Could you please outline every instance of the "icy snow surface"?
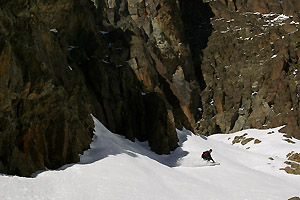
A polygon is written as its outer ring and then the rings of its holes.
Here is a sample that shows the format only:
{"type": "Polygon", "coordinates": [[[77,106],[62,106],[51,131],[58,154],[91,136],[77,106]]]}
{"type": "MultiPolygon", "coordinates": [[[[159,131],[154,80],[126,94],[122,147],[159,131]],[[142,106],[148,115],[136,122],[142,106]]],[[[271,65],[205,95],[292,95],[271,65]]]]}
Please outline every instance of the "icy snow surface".
{"type": "Polygon", "coordinates": [[[255,200],[262,199],[282,200],[295,196],[300,196],[300,176],[288,174],[279,168],[285,167],[286,154],[292,151],[300,152],[300,141],[293,139],[295,144],[284,141],[283,134],[278,132],[279,128],[270,130],[248,130],[231,134],[219,134],[208,137],[194,135],[187,130],[177,131],[180,139],[179,146],[171,155],[157,155],[150,151],[147,143],[138,142],[134,143],[121,136],[113,134],[106,129],[100,122],[95,119],[95,134],[91,148],[84,153],[79,164],[68,165],[58,170],[48,170],[38,174],[35,178],[28,178],[0,175],[0,199],[27,200],[59,199],[64,200],[163,200],[211,200],[215,199],[226,200],[237,200],[248,199],[255,200]],[[212,157],[222,165],[210,166],[200,158],[201,152],[213,148],[212,157]],[[233,139],[246,133],[250,137],[258,139],[262,142],[258,144],[251,141],[245,145],[238,143],[232,145],[233,139]]]}

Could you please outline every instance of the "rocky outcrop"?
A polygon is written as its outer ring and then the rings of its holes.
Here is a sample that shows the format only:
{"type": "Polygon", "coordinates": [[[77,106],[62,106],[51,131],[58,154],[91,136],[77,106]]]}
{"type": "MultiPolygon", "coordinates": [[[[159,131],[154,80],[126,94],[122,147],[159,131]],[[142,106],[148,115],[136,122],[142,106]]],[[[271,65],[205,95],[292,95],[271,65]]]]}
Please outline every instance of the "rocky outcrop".
{"type": "MultiPolygon", "coordinates": [[[[124,111],[120,112],[114,109],[112,104],[107,110],[112,110],[112,113],[106,113],[106,116],[101,117],[101,121],[107,121],[108,128],[117,133],[123,134],[132,139],[137,138],[142,141],[148,140],[152,149],[158,153],[168,153],[176,147],[178,141],[175,129],[184,127],[194,130],[196,126],[195,119],[200,102],[200,89],[194,69],[193,61],[189,47],[185,40],[183,23],[180,12],[180,5],[177,1],[136,0],[121,1],[110,0],[96,2],[96,6],[102,11],[104,20],[102,29],[107,42],[108,50],[105,61],[108,67],[114,68],[118,71],[125,70],[134,72],[132,79],[136,79],[136,82],[131,85],[126,86],[123,91],[127,88],[136,88],[134,85],[140,84],[140,87],[133,99],[131,94],[128,102],[124,102],[124,96],[117,101],[123,101],[124,105],[124,111]],[[140,104],[138,111],[134,108],[127,110],[131,107],[135,107],[140,104]],[[135,117],[128,123],[128,116],[135,117]],[[112,118],[107,120],[107,116],[112,118]],[[138,125],[134,124],[138,121],[138,125]]],[[[97,88],[99,77],[91,85],[97,93],[101,94],[101,101],[106,101],[101,93],[101,88],[97,88]]],[[[93,65],[88,68],[88,76],[93,79],[94,74],[93,65]]],[[[122,77],[123,81],[121,85],[127,85],[125,81],[128,75],[122,77]]],[[[112,103],[110,101],[102,104],[108,105],[112,103]]],[[[109,82],[113,79],[110,76],[109,82]]]]}
{"type": "Polygon", "coordinates": [[[232,142],[232,146],[233,145],[236,143],[242,143],[240,144],[245,145],[250,142],[254,140],[254,144],[258,144],[262,142],[258,139],[253,138],[249,138],[245,137],[249,134],[246,133],[240,136],[235,136],[235,137],[232,142]]]}
{"type": "Polygon", "coordinates": [[[40,1],[33,3],[26,1],[1,1],[0,16],[0,109],[0,172],[28,176],[35,171],[47,168],[54,169],[68,163],[77,162],[79,159],[78,154],[89,147],[91,140],[94,125],[90,115],[91,107],[84,77],[70,55],[70,49],[78,47],[74,40],[84,43],[90,29],[81,30],[82,36],[75,36],[76,28],[89,25],[80,22],[82,15],[93,21],[93,16],[83,10],[77,13],[72,12],[79,6],[90,6],[84,4],[66,1],[48,4],[40,1]]]}
{"type": "Polygon", "coordinates": [[[183,25],[178,4],[174,1],[159,1],[151,0],[147,1],[141,0],[132,0],[130,1],[106,1],[105,14],[106,19],[105,27],[108,32],[112,29],[120,29],[124,32],[131,32],[125,38],[129,38],[128,59],[128,63],[142,84],[144,93],[155,93],[161,95],[166,99],[165,103],[170,104],[175,115],[177,126],[185,126],[191,129],[195,127],[195,122],[192,109],[198,107],[199,103],[199,88],[197,79],[194,72],[193,63],[190,51],[184,40],[183,25]]]}
{"type": "MultiPolygon", "coordinates": [[[[291,1],[283,1],[283,5],[278,1],[230,1],[211,1],[210,5],[215,16],[211,21],[214,31],[209,38],[207,46],[203,51],[203,56],[201,68],[205,82],[207,87],[201,92],[203,111],[202,119],[198,123],[200,132],[209,134],[217,132],[233,132],[249,128],[266,128],[287,125],[283,131],[299,139],[299,94],[298,79],[299,39],[299,23],[298,15],[292,16],[282,15],[281,13],[293,14],[293,10],[287,11],[288,5],[291,1]],[[275,12],[272,14],[263,14],[263,13],[275,12]]],[[[297,3],[294,8],[297,8],[297,3]]]]}
{"type": "Polygon", "coordinates": [[[284,169],[287,173],[296,175],[300,175],[300,153],[291,152],[286,156],[288,160],[284,163],[291,166],[288,166],[284,168],[282,168],[283,171],[284,169]]]}
{"type": "Polygon", "coordinates": [[[195,73],[190,49],[185,41],[179,3],[172,1],[138,0],[119,1],[115,0],[83,1],[66,0],[52,2],[16,0],[14,1],[1,1],[0,18],[0,117],[0,172],[4,173],[28,176],[35,171],[47,168],[54,169],[66,164],[79,161],[78,155],[88,148],[91,141],[93,128],[92,113],[107,127],[113,132],[124,135],[131,140],[137,139],[148,142],[154,152],[165,155],[177,147],[177,137],[175,129],[184,126],[192,130],[196,127],[194,115],[200,103],[199,86],[195,73]]]}
{"type": "Polygon", "coordinates": [[[300,6],[297,0],[262,0],[258,1],[238,0],[202,0],[207,3],[213,2],[214,6],[213,6],[218,13],[220,13],[225,14],[222,16],[227,16],[231,12],[258,12],[263,14],[270,13],[282,13],[286,15],[290,15],[297,16],[300,6]],[[223,10],[220,8],[223,7],[223,10]]]}
{"type": "Polygon", "coordinates": [[[299,200],[300,198],[298,197],[293,197],[291,198],[287,199],[289,200],[299,200]]]}

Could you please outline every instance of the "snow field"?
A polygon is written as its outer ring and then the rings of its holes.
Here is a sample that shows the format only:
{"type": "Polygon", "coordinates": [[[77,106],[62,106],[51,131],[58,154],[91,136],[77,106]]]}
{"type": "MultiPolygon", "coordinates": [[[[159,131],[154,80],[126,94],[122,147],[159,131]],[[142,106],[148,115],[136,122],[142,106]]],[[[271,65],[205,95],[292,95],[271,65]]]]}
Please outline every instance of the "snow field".
{"type": "Polygon", "coordinates": [[[84,152],[78,164],[64,166],[59,170],[48,170],[38,174],[33,178],[0,175],[0,199],[8,199],[19,200],[36,199],[41,200],[45,199],[100,200],[122,200],[126,199],[133,200],[167,200],[171,199],[180,200],[211,200],[215,199],[232,200],[250,199],[255,200],[276,199],[281,200],[300,195],[299,185],[300,181],[300,176],[288,174],[278,168],[285,167],[286,154],[291,151],[300,152],[300,142],[294,139],[295,145],[284,141],[283,135],[277,131],[281,128],[269,130],[247,130],[227,135],[219,134],[208,137],[194,135],[187,130],[177,131],[180,140],[179,147],[169,155],[157,155],[150,151],[147,143],[137,142],[133,143],[123,137],[112,133],[105,128],[95,117],[95,135],[90,149],[84,152]],[[201,152],[213,148],[212,157],[222,165],[208,166],[206,162],[201,159],[201,152]],[[235,137],[247,133],[246,138],[251,137],[259,139],[262,143],[256,144],[252,141],[243,146],[239,143],[231,144],[235,137]],[[270,161],[269,156],[275,159],[270,161]],[[275,133],[266,134],[272,131],[275,133]]]}

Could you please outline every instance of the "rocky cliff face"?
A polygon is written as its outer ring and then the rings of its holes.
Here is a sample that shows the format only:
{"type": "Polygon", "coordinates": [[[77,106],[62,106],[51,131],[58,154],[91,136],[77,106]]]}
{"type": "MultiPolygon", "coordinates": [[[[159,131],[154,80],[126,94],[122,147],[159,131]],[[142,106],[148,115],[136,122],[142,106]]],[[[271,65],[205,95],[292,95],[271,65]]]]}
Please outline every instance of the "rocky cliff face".
{"type": "MultiPolygon", "coordinates": [[[[88,34],[93,31],[89,27],[93,23],[94,17],[83,9],[75,12],[81,6],[87,9],[89,5],[85,3],[78,3],[65,1],[48,3],[40,1],[34,3],[27,1],[1,1],[0,6],[0,89],[0,172],[27,176],[36,170],[48,168],[57,168],[67,163],[79,161],[78,154],[89,147],[91,140],[93,128],[93,122],[90,116],[91,111],[85,79],[78,64],[72,59],[71,50],[72,46],[84,45],[88,38],[88,34]],[[88,20],[82,21],[84,15],[88,20]],[[79,27],[83,30],[78,32],[79,27]]],[[[83,58],[86,52],[82,49],[83,58]]]]}
{"type": "Polygon", "coordinates": [[[46,167],[52,169],[60,167],[64,164],[78,161],[78,155],[88,148],[92,138],[93,122],[90,114],[94,115],[113,132],[124,135],[129,139],[147,141],[154,152],[161,154],[169,153],[177,147],[177,137],[175,129],[185,127],[197,133],[210,134],[218,132],[230,132],[252,127],[263,128],[287,124],[286,131],[294,136],[298,136],[299,104],[297,67],[300,54],[298,48],[298,2],[293,0],[275,1],[218,0],[218,1],[186,0],[79,0],[42,1],[12,0],[14,1],[0,1],[0,172],[28,176],[35,171],[46,167]],[[294,16],[284,18],[281,13],[294,16]],[[265,15],[270,12],[279,13],[265,15]]]}
{"type": "Polygon", "coordinates": [[[90,114],[92,113],[113,132],[124,135],[131,140],[138,139],[142,141],[148,141],[153,151],[163,154],[175,149],[178,141],[175,129],[184,126],[191,129],[195,128],[194,109],[198,107],[200,90],[194,71],[192,58],[188,47],[184,40],[183,25],[178,4],[173,1],[75,1],[71,0],[44,2],[45,1],[1,1],[0,24],[0,88],[0,124],[0,172],[28,176],[37,170],[48,168],[53,169],[68,163],[77,162],[79,153],[88,148],[92,138],[93,124],[90,114]]]}
{"type": "MultiPolygon", "coordinates": [[[[126,70],[128,73],[121,77],[121,87],[130,88],[135,96],[130,95],[128,101],[124,102],[124,94],[120,93],[120,98],[113,103],[108,99],[101,99],[104,105],[108,105],[111,113],[102,118],[114,132],[123,134],[132,139],[136,137],[141,140],[148,140],[152,149],[158,153],[168,153],[177,146],[177,137],[175,131],[175,127],[180,127],[184,126],[192,130],[196,127],[194,115],[200,103],[199,93],[200,89],[194,69],[193,62],[190,50],[185,40],[183,24],[181,17],[179,3],[175,1],[137,0],[120,1],[110,0],[108,1],[96,1],[95,4],[103,15],[103,19],[102,32],[107,39],[106,44],[108,50],[105,56],[105,61],[106,67],[117,72],[126,70]],[[126,86],[129,71],[137,82],[131,85],[126,86]],[[120,104],[118,109],[113,108],[117,103],[120,104]]],[[[101,88],[97,88],[98,78],[91,84],[97,93],[101,93],[101,88]]],[[[89,69],[91,70],[89,75],[93,80],[94,74],[93,65],[89,69]]],[[[117,84],[114,88],[118,88],[117,84]]],[[[110,74],[115,77],[111,72],[110,74]]]]}
{"type": "Polygon", "coordinates": [[[212,133],[217,132],[232,132],[247,128],[265,128],[286,125],[284,131],[295,137],[300,137],[299,128],[299,95],[298,78],[299,42],[299,19],[297,7],[299,3],[288,1],[216,1],[208,3],[216,16],[210,20],[214,30],[209,38],[208,46],[203,50],[202,69],[204,79],[207,86],[201,93],[203,108],[203,117],[199,124],[200,132],[212,133]]]}

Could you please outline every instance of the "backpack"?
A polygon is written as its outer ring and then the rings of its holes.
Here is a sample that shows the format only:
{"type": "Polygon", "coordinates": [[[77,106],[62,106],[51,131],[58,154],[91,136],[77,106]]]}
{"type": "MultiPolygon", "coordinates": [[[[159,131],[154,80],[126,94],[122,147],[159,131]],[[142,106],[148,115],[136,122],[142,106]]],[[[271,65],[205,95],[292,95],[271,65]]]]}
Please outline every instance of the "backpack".
{"type": "Polygon", "coordinates": [[[207,151],[203,152],[202,157],[204,160],[207,156],[207,152],[205,152],[207,151]]]}

